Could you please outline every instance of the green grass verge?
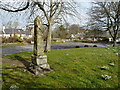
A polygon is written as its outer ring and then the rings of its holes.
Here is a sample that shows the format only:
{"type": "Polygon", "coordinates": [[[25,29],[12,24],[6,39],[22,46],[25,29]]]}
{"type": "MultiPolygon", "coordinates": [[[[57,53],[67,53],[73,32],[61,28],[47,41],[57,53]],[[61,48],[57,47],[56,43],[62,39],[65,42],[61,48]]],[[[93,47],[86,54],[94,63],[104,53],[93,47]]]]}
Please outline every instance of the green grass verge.
{"type": "MultiPolygon", "coordinates": [[[[59,43],[63,43],[62,41],[58,42],[50,42],[53,44],[59,43]]],[[[74,42],[72,41],[65,41],[64,43],[71,42],[74,42]]]]}
{"type": "Polygon", "coordinates": [[[20,43],[18,44],[12,44],[0,45],[1,48],[1,46],[4,47],[11,47],[18,46],[22,46],[26,44],[20,43]]]}
{"type": "MultiPolygon", "coordinates": [[[[54,70],[54,71],[44,75],[40,76],[35,76],[28,72],[25,72],[23,68],[19,68],[14,66],[3,65],[3,71],[2,69],[3,76],[2,74],[3,80],[3,84],[2,82],[3,88],[8,88],[15,85],[19,87],[20,88],[117,88],[118,86],[118,55],[115,53],[118,53],[118,47],[112,48],[114,47],[107,47],[109,48],[101,47],[89,47],[87,48],[67,49],[52,50],[50,53],[47,53],[48,58],[48,62],[50,65],[54,70]],[[101,75],[105,75],[104,74],[111,76],[111,79],[107,80],[103,80],[101,76],[101,75]],[[99,69],[103,66],[105,66],[109,67],[109,70],[103,70],[99,69]],[[115,63],[115,66],[109,66],[110,61],[115,63]]],[[[3,58],[10,58],[10,59],[22,61],[23,60],[27,61],[31,61],[31,56],[33,52],[25,52],[23,53],[19,53],[11,55],[3,56],[3,58]]]]}

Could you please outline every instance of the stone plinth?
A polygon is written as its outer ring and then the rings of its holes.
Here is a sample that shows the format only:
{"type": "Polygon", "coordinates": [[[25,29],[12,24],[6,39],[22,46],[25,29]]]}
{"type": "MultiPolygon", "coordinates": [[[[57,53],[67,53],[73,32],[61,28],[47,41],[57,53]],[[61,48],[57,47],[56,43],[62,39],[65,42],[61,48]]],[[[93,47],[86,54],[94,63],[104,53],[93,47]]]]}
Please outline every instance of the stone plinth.
{"type": "Polygon", "coordinates": [[[36,65],[40,65],[48,63],[47,62],[47,56],[46,55],[38,56],[32,55],[32,63],[36,65]]]}
{"type": "Polygon", "coordinates": [[[52,71],[50,68],[49,64],[47,62],[47,56],[46,55],[38,56],[32,55],[32,63],[30,67],[30,70],[36,75],[42,74],[49,71],[52,71]]]}

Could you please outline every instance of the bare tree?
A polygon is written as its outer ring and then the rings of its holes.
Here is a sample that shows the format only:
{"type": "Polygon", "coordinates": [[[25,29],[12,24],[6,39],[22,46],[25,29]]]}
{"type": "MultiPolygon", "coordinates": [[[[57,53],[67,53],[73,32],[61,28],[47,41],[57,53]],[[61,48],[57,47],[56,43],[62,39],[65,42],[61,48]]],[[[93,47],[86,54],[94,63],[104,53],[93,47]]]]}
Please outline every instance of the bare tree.
{"type": "Polygon", "coordinates": [[[53,36],[56,38],[60,38],[65,39],[66,38],[68,34],[67,30],[64,25],[59,25],[61,26],[56,26],[58,27],[54,28],[53,32],[53,36]]]}
{"type": "Polygon", "coordinates": [[[14,28],[16,29],[18,26],[19,24],[16,20],[14,23],[14,28]]]}
{"type": "Polygon", "coordinates": [[[69,32],[70,34],[74,34],[74,35],[78,33],[79,31],[79,25],[77,24],[72,24],[69,28],[69,32]]]}
{"type": "Polygon", "coordinates": [[[61,21],[61,19],[62,17],[65,21],[65,13],[66,15],[68,14],[72,16],[76,16],[77,17],[79,15],[76,9],[76,3],[71,1],[74,1],[72,0],[67,1],[69,2],[64,2],[61,0],[54,0],[56,1],[52,0],[25,0],[24,2],[20,2],[6,3],[5,5],[5,2],[0,2],[0,9],[10,12],[14,12],[25,11],[23,10],[30,11],[26,14],[29,14],[29,17],[36,17],[38,14],[41,18],[42,22],[42,24],[47,26],[48,27],[47,38],[46,44],[45,51],[48,52],[51,50],[51,38],[52,28],[54,24],[54,23],[58,22],[57,23],[61,21]],[[17,7],[13,6],[16,5],[17,5],[17,7]]]}
{"type": "Polygon", "coordinates": [[[10,30],[12,27],[12,21],[10,21],[7,23],[7,26],[10,30]]]}
{"type": "Polygon", "coordinates": [[[93,6],[90,13],[91,17],[91,20],[93,21],[89,21],[93,23],[90,25],[98,25],[102,27],[104,29],[109,31],[109,33],[113,39],[113,47],[116,46],[116,40],[118,36],[118,32],[120,29],[119,25],[120,27],[120,1],[118,2],[97,2],[93,3],[93,6]]]}

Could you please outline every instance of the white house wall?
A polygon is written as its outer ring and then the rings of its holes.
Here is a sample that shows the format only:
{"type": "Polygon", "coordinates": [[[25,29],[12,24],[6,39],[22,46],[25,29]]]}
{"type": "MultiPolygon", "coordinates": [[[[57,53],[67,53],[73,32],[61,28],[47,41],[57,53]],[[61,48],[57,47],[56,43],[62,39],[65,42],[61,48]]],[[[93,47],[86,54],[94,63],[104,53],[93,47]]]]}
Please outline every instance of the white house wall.
{"type": "MultiPolygon", "coordinates": [[[[32,38],[33,35],[31,35],[21,34],[21,38],[23,39],[24,38],[32,38]]],[[[8,38],[11,36],[14,37],[14,34],[2,34],[4,35],[0,34],[0,37],[3,37],[1,36],[8,38]]],[[[20,37],[20,34],[17,34],[18,37],[20,37]]]]}
{"type": "Polygon", "coordinates": [[[10,34],[3,34],[4,37],[9,38],[10,36],[10,34]]]}
{"type": "Polygon", "coordinates": [[[32,35],[29,35],[29,38],[32,38],[32,35]]]}

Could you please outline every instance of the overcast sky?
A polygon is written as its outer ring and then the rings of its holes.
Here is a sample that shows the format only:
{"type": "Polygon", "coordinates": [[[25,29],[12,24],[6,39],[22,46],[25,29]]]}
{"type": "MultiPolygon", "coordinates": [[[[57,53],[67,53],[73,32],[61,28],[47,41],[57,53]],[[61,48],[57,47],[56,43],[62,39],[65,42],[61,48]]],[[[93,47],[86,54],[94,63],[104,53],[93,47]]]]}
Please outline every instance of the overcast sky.
{"type": "MultiPolygon", "coordinates": [[[[0,15],[1,15],[0,20],[1,20],[0,25],[0,31],[2,28],[3,24],[6,25],[8,25],[6,24],[10,21],[14,22],[15,21],[19,22],[19,28],[25,28],[25,27],[28,23],[25,18],[25,16],[19,16],[18,13],[9,13],[5,11],[1,10],[0,11],[1,12],[0,15]],[[18,15],[17,17],[15,16],[18,15]]],[[[89,9],[91,6],[91,2],[90,1],[92,0],[85,0],[81,2],[79,1],[81,0],[77,0],[80,6],[80,8],[78,8],[78,12],[79,11],[81,15],[80,16],[81,20],[75,19],[74,20],[70,18],[67,19],[70,24],[74,24],[85,25],[89,17],[88,17],[87,13],[89,9]]]]}

